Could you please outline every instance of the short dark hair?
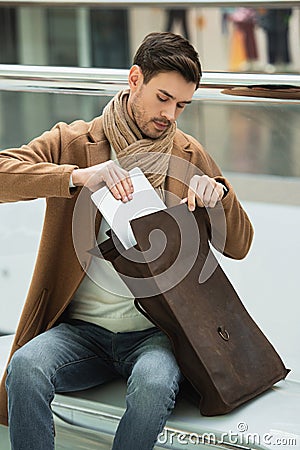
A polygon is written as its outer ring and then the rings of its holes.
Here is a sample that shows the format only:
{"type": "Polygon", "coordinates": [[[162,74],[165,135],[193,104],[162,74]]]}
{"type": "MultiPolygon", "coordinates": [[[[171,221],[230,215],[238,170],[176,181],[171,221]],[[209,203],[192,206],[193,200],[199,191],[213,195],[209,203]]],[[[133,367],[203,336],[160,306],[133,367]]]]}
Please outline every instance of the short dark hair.
{"type": "Polygon", "coordinates": [[[183,76],[186,81],[196,83],[196,90],[199,86],[202,73],[201,66],[198,53],[188,40],[179,35],[169,32],[152,32],[146,36],[137,50],[132,63],[140,67],[144,77],[144,83],[147,84],[152,78],[160,73],[174,71],[178,72],[183,76]]]}

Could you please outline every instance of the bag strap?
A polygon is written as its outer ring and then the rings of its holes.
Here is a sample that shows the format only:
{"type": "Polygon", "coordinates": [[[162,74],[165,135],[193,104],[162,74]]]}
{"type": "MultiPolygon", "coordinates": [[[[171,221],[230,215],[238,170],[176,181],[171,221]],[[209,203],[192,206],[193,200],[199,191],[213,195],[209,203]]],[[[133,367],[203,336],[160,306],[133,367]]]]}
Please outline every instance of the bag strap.
{"type": "Polygon", "coordinates": [[[151,322],[156,326],[158,326],[157,325],[153,320],[151,317],[144,309],[140,304],[137,298],[134,299],[134,304],[137,310],[143,315],[151,322]]]}

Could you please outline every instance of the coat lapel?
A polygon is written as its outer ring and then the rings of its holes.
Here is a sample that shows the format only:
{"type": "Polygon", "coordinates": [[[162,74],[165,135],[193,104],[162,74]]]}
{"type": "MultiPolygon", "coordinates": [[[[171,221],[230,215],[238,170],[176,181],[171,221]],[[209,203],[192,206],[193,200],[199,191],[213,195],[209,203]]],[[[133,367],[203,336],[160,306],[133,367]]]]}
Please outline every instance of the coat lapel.
{"type": "Polygon", "coordinates": [[[87,165],[87,166],[91,166],[99,164],[104,162],[110,159],[110,147],[108,141],[102,141],[100,142],[93,142],[95,143],[90,142],[86,143],[87,165]]]}
{"type": "Polygon", "coordinates": [[[174,206],[179,204],[180,200],[186,196],[190,179],[192,175],[191,160],[193,151],[190,147],[190,143],[185,136],[177,131],[174,142],[167,175],[165,188],[166,190],[166,205],[169,207],[174,206]]]}
{"type": "MultiPolygon", "coordinates": [[[[89,142],[85,143],[86,149],[87,165],[88,167],[96,165],[104,162],[110,159],[111,152],[110,145],[104,134],[103,129],[102,122],[102,118],[101,116],[93,121],[88,131],[89,135],[89,142]]],[[[97,236],[99,231],[101,220],[101,216],[98,210],[95,217],[94,211],[95,207],[93,203],[90,200],[89,204],[91,209],[89,216],[93,218],[95,226],[95,236],[97,236]]],[[[93,225],[91,222],[89,229],[93,229],[93,225]]]]}
{"type": "Polygon", "coordinates": [[[103,120],[102,116],[101,116],[92,121],[88,131],[89,138],[89,142],[86,143],[87,162],[89,166],[97,165],[110,159],[110,145],[104,133],[103,128],[103,120]]]}

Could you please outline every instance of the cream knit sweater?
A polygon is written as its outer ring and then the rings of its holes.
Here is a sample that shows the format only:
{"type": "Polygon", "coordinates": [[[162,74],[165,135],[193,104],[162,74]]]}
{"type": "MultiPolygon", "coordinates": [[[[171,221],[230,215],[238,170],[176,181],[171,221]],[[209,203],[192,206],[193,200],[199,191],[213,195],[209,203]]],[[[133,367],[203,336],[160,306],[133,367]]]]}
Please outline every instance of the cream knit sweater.
{"type": "MultiPolygon", "coordinates": [[[[97,257],[93,257],[87,273],[75,294],[69,307],[69,317],[94,323],[113,332],[123,332],[143,330],[155,326],[150,322],[134,307],[134,298],[131,293],[110,262],[101,259],[97,257]]],[[[98,237],[98,244],[108,236],[104,233],[108,229],[108,225],[103,218],[98,237]]]]}

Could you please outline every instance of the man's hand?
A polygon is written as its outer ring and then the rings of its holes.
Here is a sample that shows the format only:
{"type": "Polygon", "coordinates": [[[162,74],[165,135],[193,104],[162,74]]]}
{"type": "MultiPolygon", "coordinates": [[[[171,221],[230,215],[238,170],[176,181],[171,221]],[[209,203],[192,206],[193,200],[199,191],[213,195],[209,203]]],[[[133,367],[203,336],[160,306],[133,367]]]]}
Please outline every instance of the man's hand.
{"type": "Polygon", "coordinates": [[[194,175],[190,181],[187,198],[183,199],[181,203],[188,202],[188,209],[191,211],[195,211],[196,201],[198,206],[203,206],[212,208],[223,198],[224,194],[224,186],[213,178],[211,178],[206,175],[198,176],[200,175],[194,175]]]}
{"type": "Polygon", "coordinates": [[[75,186],[87,186],[93,193],[97,190],[105,183],[115,198],[124,202],[132,199],[133,185],[129,173],[116,164],[114,161],[110,160],[84,169],[75,169],[72,173],[72,181],[75,186]]]}

